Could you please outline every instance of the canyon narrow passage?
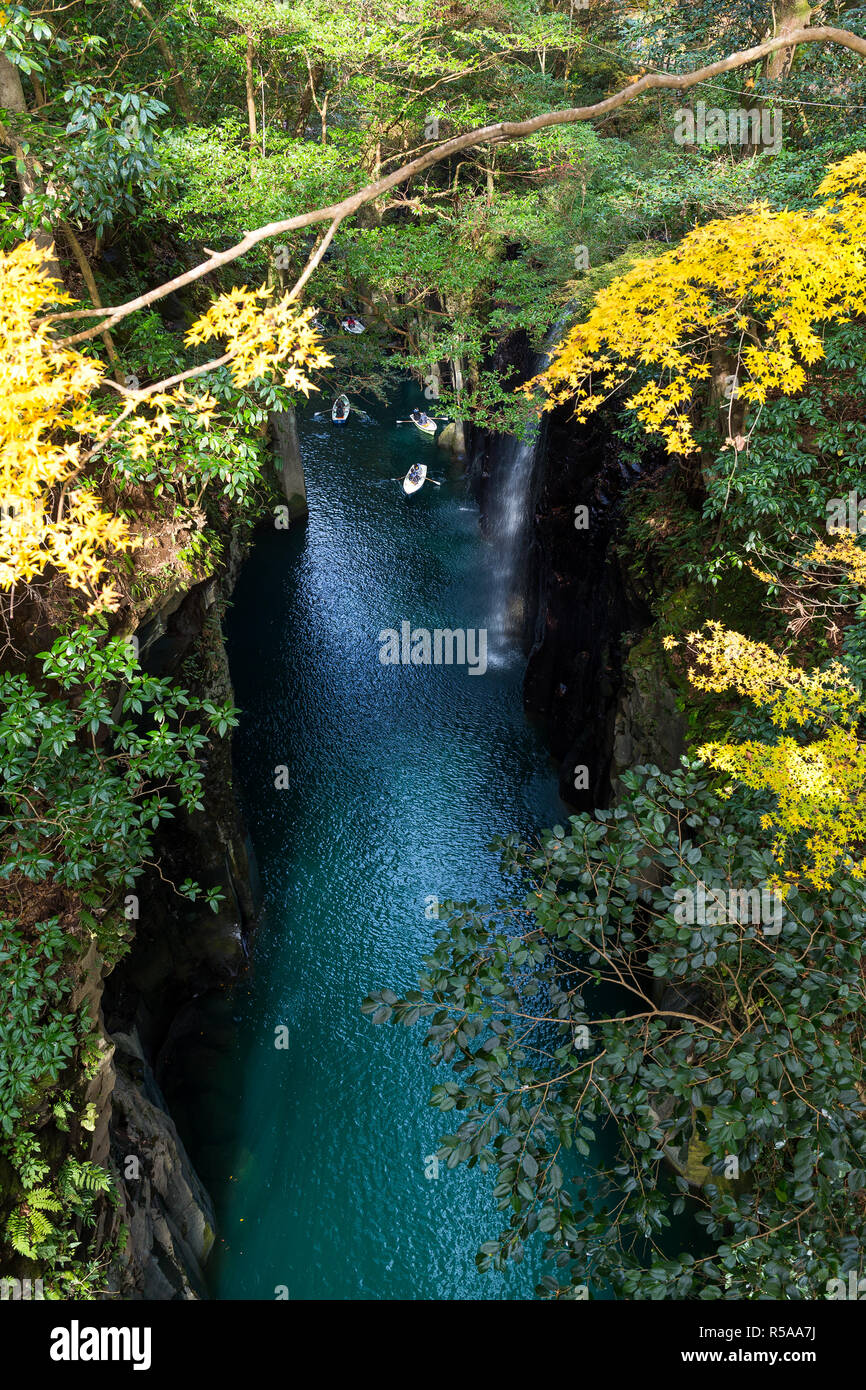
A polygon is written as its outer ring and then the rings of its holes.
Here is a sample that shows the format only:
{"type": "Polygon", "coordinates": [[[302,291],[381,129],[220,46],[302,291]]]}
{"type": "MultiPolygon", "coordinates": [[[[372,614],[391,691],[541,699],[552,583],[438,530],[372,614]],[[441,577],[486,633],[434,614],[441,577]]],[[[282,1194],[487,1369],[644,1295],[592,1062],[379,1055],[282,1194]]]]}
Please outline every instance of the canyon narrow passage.
{"type": "Polygon", "coordinates": [[[226,628],[242,723],[236,742],[237,775],[262,875],[266,903],[249,974],[232,995],[212,1000],[213,1033],[231,1040],[217,1056],[205,1045],[187,1091],[186,1129],[196,1163],[215,1198],[221,1235],[210,1271],[216,1298],[274,1298],[281,1285],[291,1298],[530,1298],[540,1272],[532,1255],[504,1276],[478,1274],[473,1252],[502,1222],[489,1193],[493,1177],[430,1163],[446,1123],[427,1103],[431,1084],[446,1077],[430,1069],[418,1029],[376,1028],[358,1010],[363,994],[384,984],[410,987],[435,930],[435,898],[496,900],[503,887],[492,837],[551,824],[565,814],[542,737],[525,722],[521,701],[522,653],[490,650],[488,666],[382,664],[381,631],[460,629],[470,636],[496,627],[502,584],[493,561],[498,537],[481,538],[477,506],[436,445],[410,427],[392,424],[414,404],[409,388],[370,424],[356,419],[340,431],[306,413],[299,421],[309,491],[310,521],[260,537],[240,579],[226,628]],[[415,460],[443,482],[407,499],[397,480],[415,460]]]}

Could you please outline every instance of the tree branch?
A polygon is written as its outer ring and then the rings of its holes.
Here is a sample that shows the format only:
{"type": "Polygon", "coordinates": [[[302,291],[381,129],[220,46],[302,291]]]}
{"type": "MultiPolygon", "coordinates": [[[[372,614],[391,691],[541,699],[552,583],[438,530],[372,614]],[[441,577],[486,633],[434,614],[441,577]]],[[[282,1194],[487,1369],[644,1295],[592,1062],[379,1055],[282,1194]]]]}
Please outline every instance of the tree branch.
{"type": "MultiPolygon", "coordinates": [[[[846,30],[825,26],[794,31],[754,46],[688,74],[651,73],[644,76],[612,96],[590,106],[554,111],[520,122],[498,122],[452,138],[335,204],[268,224],[246,233],[243,239],[225,251],[213,254],[198,266],[106,313],[105,322],[62,339],[58,346],[69,347],[92,338],[133,313],[169,295],[239,258],[264,240],[325,221],[341,222],[387,191],[437,163],[472,146],[519,139],[552,127],[601,117],[653,89],[685,90],[719,75],[756,62],[777,50],[801,43],[834,43],[866,57],[866,40],[846,30]]],[[[41,322],[95,317],[99,310],[83,310],[49,315],[41,322]]]]}

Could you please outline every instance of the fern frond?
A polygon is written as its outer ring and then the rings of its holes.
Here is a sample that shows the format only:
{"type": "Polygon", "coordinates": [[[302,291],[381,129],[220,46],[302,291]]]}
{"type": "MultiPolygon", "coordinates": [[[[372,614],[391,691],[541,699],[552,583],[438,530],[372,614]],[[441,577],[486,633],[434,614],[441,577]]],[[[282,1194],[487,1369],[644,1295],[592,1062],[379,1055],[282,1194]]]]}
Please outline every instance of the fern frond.
{"type": "Polygon", "coordinates": [[[27,1192],[27,1202],[31,1210],[58,1212],[62,1210],[62,1203],[51,1189],[47,1187],[39,1187],[27,1192]]]}
{"type": "Polygon", "coordinates": [[[43,1212],[38,1210],[30,1210],[29,1217],[32,1243],[36,1246],[41,1244],[55,1231],[51,1222],[43,1212]]]}
{"type": "Polygon", "coordinates": [[[6,1224],[6,1235],[13,1248],[20,1254],[28,1258],[35,1258],[35,1251],[31,1242],[30,1225],[25,1215],[19,1210],[12,1213],[9,1217],[6,1224]]]}

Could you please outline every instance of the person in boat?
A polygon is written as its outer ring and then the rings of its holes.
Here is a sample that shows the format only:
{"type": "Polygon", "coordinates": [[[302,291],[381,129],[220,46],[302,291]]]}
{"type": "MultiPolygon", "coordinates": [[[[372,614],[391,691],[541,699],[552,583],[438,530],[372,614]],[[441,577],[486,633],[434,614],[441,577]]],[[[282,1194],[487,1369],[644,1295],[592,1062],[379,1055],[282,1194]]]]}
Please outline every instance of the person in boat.
{"type": "Polygon", "coordinates": [[[412,411],[412,418],[417,424],[426,425],[428,422],[428,417],[425,412],[417,408],[412,411]]]}
{"type": "Polygon", "coordinates": [[[353,316],[347,316],[345,321],[347,328],[355,328],[357,322],[353,316]]]}

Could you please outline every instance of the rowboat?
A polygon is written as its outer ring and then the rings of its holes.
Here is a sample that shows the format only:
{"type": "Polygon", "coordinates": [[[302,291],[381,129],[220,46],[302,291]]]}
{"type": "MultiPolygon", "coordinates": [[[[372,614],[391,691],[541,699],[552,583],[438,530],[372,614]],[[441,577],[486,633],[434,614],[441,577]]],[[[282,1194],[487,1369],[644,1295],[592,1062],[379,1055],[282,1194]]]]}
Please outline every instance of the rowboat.
{"type": "Polygon", "coordinates": [[[337,397],[332,406],[331,413],[331,419],[333,424],[338,425],[343,425],[347,422],[351,408],[348,398],[343,393],[337,397]]]}
{"type": "Polygon", "coordinates": [[[416,427],[420,431],[430,435],[435,435],[437,426],[435,421],[421,412],[416,411],[412,413],[411,420],[416,427]]]}
{"type": "Polygon", "coordinates": [[[417,463],[412,465],[403,481],[403,489],[406,494],[411,494],[418,491],[424,484],[427,474],[427,465],[417,463]]]}
{"type": "Polygon", "coordinates": [[[365,327],[359,319],[352,317],[346,317],[341,322],[341,326],[344,331],[354,334],[361,334],[365,332],[365,327]]]}

